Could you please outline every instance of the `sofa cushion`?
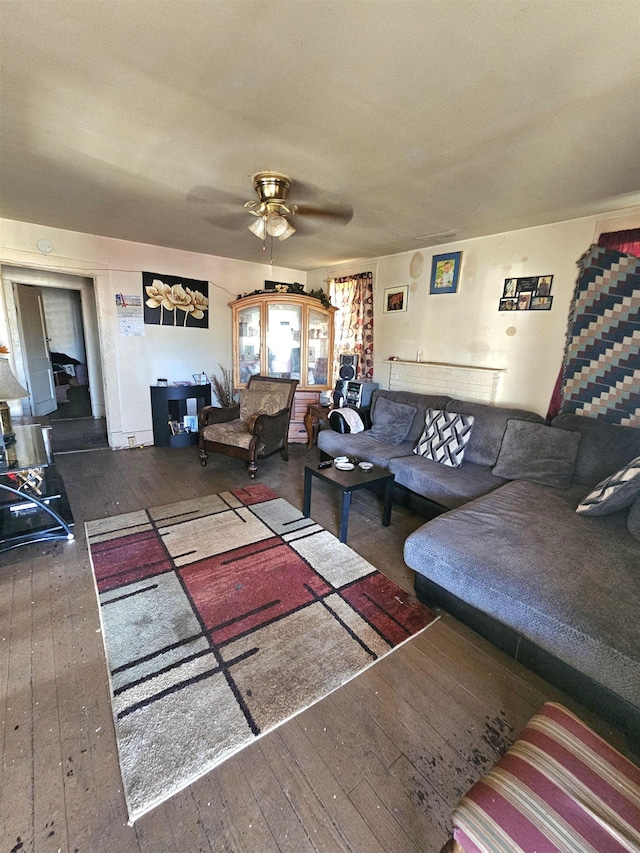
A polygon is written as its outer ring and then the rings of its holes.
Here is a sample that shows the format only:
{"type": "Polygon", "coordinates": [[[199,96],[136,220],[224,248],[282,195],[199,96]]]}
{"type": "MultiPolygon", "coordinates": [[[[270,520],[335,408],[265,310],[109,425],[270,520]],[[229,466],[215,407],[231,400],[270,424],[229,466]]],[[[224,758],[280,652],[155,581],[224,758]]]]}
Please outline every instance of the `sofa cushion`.
{"type": "Polygon", "coordinates": [[[447,411],[466,414],[474,417],[474,425],[471,437],[465,453],[465,461],[471,462],[482,465],[494,466],[497,461],[508,420],[515,418],[544,424],[544,419],[533,412],[519,409],[499,407],[487,404],[456,400],[452,400],[444,406],[447,411]]]}
{"type": "Polygon", "coordinates": [[[449,509],[458,507],[472,499],[490,492],[507,481],[493,475],[490,468],[469,462],[465,459],[460,468],[452,468],[416,455],[392,457],[388,465],[389,469],[395,476],[396,483],[449,509]]]}
{"type": "Polygon", "coordinates": [[[627,518],[627,527],[630,532],[636,539],[640,540],[640,497],[638,497],[632,505],[627,518]]]}
{"type": "Polygon", "coordinates": [[[342,434],[329,430],[321,430],[318,435],[318,447],[324,452],[333,457],[344,455],[351,457],[356,457],[364,461],[369,461],[382,467],[388,467],[390,459],[396,456],[404,456],[412,453],[413,446],[411,442],[405,441],[398,445],[388,444],[371,437],[368,430],[355,434],[342,434]]]}
{"type": "Polygon", "coordinates": [[[424,430],[414,449],[414,453],[430,460],[452,467],[458,468],[462,463],[466,447],[470,437],[474,419],[470,416],[440,410],[428,409],[426,414],[424,430]]]}
{"type": "Polygon", "coordinates": [[[369,432],[371,437],[388,444],[399,444],[403,442],[409,433],[416,411],[415,407],[386,398],[382,398],[377,401],[375,409],[372,415],[372,426],[369,432]]]}
{"type": "Polygon", "coordinates": [[[640,708],[640,583],[640,544],[628,531],[625,511],[594,519],[574,513],[584,490],[574,483],[566,490],[557,490],[524,480],[512,481],[456,510],[439,516],[412,533],[405,542],[404,555],[407,565],[474,607],[513,628],[529,640],[640,708]]]}
{"type": "Polygon", "coordinates": [[[416,411],[411,428],[406,439],[415,443],[421,435],[424,427],[427,408],[444,409],[451,398],[445,395],[429,394],[423,394],[407,391],[393,391],[382,389],[378,389],[373,393],[370,413],[373,418],[378,401],[384,398],[415,407],[416,411]]]}
{"type": "Polygon", "coordinates": [[[569,488],[580,441],[580,433],[557,429],[541,424],[511,419],[508,423],[496,465],[493,469],[493,473],[508,480],[526,479],[556,488],[569,488]]]}
{"type": "Polygon", "coordinates": [[[203,431],[203,436],[206,441],[239,447],[244,449],[248,449],[253,438],[252,434],[247,428],[246,424],[239,418],[229,422],[206,426],[203,431]]]}
{"type": "Polygon", "coordinates": [[[600,419],[565,413],[553,419],[552,426],[567,430],[580,432],[582,436],[573,476],[574,482],[589,486],[593,486],[620,469],[635,457],[640,456],[640,428],[636,428],[609,423],[600,419]]]}
{"type": "Polygon", "coordinates": [[[607,515],[630,506],[640,493],[640,457],[637,457],[619,471],[599,483],[581,502],[575,511],[585,515],[594,516],[607,515]]]}

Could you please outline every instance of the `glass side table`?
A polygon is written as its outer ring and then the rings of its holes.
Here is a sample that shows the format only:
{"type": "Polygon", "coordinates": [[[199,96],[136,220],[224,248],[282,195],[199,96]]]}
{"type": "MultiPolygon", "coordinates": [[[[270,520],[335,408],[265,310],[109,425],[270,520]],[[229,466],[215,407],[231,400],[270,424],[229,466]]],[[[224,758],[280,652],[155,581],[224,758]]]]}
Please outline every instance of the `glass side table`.
{"type": "Polygon", "coordinates": [[[62,481],[55,469],[42,426],[38,424],[14,425],[16,443],[7,449],[9,468],[0,470],[0,552],[36,541],[64,539],[73,540],[74,534],[71,529],[74,523],[62,481]]]}

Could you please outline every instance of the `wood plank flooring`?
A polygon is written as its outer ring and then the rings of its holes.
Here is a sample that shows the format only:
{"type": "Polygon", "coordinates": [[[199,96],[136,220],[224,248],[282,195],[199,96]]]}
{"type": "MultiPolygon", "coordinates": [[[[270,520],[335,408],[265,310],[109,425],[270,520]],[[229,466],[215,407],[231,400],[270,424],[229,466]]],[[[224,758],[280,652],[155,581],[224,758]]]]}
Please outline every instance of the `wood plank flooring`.
{"type": "MultiPolygon", "coordinates": [[[[248,478],[242,461],[212,456],[206,468],[200,467],[196,450],[144,449],[67,454],[55,460],[64,478],[76,522],[76,542],[34,544],[0,555],[0,853],[207,853],[227,851],[234,853],[438,853],[450,830],[450,813],[458,798],[501,755],[544,699],[560,699],[620,747],[620,737],[597,719],[448,616],[338,691],[267,735],[129,827],[118,763],[98,611],[83,529],[84,521],[247,485],[248,478]]],[[[381,528],[381,501],[372,494],[358,492],[352,503],[348,544],[410,593],[414,578],[402,559],[402,543],[424,520],[394,506],[391,528],[381,528]]],[[[305,461],[317,462],[318,452],[295,444],[288,464],[276,456],[260,464],[257,478],[298,507],[302,507],[302,472],[305,461]]],[[[339,522],[338,495],[314,480],[311,516],[336,535],[339,522]]]]}

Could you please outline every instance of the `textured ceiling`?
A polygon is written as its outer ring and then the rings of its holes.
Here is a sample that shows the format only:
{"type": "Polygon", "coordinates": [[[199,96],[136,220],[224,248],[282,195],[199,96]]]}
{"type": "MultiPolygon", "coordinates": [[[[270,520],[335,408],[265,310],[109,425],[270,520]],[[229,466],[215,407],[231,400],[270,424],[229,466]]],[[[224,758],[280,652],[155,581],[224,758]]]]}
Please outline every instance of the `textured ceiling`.
{"type": "Polygon", "coordinates": [[[317,206],[350,204],[355,214],[347,226],[317,217],[291,220],[300,231],[285,242],[274,241],[274,263],[302,270],[405,251],[449,240],[428,235],[454,232],[462,239],[588,215],[640,203],[640,4],[635,0],[419,0],[389,1],[241,0],[0,0],[1,110],[0,217],[251,261],[264,261],[260,241],[245,228],[254,220],[241,205],[254,197],[251,174],[266,168],[284,172],[294,180],[290,200],[317,206]]]}

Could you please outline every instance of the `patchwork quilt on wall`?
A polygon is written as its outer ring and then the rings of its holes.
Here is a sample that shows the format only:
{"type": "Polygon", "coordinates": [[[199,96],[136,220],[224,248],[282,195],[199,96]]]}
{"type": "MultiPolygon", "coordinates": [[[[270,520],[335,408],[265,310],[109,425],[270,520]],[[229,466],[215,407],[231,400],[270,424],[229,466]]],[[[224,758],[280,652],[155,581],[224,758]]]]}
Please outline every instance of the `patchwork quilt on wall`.
{"type": "Polygon", "coordinates": [[[640,258],[594,245],[579,261],[581,271],[578,278],[570,311],[563,372],[561,412],[569,412],[628,426],[640,426],[640,258]]]}

